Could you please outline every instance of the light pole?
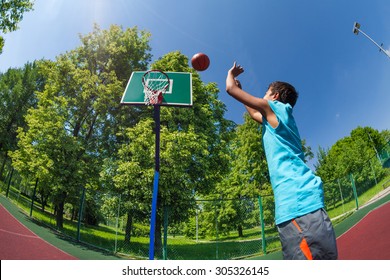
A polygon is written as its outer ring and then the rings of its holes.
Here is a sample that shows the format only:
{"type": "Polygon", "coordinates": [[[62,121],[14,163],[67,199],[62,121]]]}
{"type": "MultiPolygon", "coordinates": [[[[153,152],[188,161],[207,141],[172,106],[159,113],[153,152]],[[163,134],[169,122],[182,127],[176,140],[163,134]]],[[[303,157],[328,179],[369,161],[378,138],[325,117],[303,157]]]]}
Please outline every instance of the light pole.
{"type": "Polygon", "coordinates": [[[364,36],[365,36],[378,47],[380,52],[382,51],[389,59],[390,57],[390,56],[388,52],[384,49],[383,49],[381,45],[378,44],[370,37],[364,32],[360,29],[360,24],[358,22],[354,22],[353,31],[354,34],[358,35],[360,31],[364,36]]]}

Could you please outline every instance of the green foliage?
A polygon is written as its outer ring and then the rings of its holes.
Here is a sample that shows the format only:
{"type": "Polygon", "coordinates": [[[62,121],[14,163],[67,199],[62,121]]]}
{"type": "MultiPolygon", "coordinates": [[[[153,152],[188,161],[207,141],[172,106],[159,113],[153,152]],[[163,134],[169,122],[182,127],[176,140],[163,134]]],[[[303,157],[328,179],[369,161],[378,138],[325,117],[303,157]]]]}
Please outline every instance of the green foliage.
{"type": "Polygon", "coordinates": [[[376,171],[380,171],[381,167],[378,163],[377,153],[378,149],[385,145],[385,141],[379,132],[369,127],[358,127],[351,132],[351,136],[339,139],[328,152],[321,148],[318,156],[319,160],[316,169],[318,175],[323,178],[324,181],[331,181],[342,177],[351,173],[357,173],[366,175],[369,173],[370,165],[365,164],[371,161],[371,165],[376,171]],[[367,165],[369,167],[362,168],[367,165]]]}
{"type": "MultiPolygon", "coordinates": [[[[2,0],[0,3],[0,32],[5,33],[17,30],[18,24],[22,19],[25,12],[32,10],[33,2],[29,0],[2,0]]],[[[0,35],[0,53],[1,55],[4,44],[4,39],[0,35]]]]}
{"type": "Polygon", "coordinates": [[[4,38],[0,36],[0,53],[1,55],[5,42],[4,38]]]}
{"type": "Polygon", "coordinates": [[[150,211],[151,191],[154,169],[153,152],[152,148],[154,143],[152,119],[144,119],[135,126],[127,129],[127,137],[128,143],[122,145],[118,152],[119,158],[115,164],[116,168],[113,178],[114,187],[114,191],[121,194],[121,198],[125,203],[125,209],[134,217],[142,221],[144,220],[150,211]]]}
{"type": "Polygon", "coordinates": [[[37,102],[35,91],[43,88],[43,83],[41,75],[39,75],[36,63],[29,63],[20,69],[10,69],[0,75],[0,158],[3,163],[1,168],[0,177],[1,179],[3,176],[4,166],[6,161],[8,160],[8,151],[14,151],[17,147],[17,131],[20,127],[25,128],[26,126],[25,116],[30,108],[35,107],[37,102]]]}
{"type": "Polygon", "coordinates": [[[24,13],[31,10],[33,5],[32,1],[28,0],[2,0],[0,4],[0,30],[5,33],[17,30],[17,25],[22,19],[24,13]]]}

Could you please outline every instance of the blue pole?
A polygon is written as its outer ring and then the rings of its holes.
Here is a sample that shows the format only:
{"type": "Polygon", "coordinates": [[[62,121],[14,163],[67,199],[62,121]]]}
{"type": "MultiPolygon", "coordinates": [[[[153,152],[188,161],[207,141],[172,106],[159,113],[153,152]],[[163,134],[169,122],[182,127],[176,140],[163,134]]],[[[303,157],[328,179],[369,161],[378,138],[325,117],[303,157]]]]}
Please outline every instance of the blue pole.
{"type": "Polygon", "coordinates": [[[154,105],[154,109],[155,131],[156,136],[155,143],[155,165],[154,182],[153,189],[152,204],[152,208],[150,226],[150,232],[149,255],[149,260],[153,260],[154,258],[155,233],[156,221],[157,210],[158,190],[158,186],[160,166],[160,152],[159,154],[160,146],[160,105],[154,105]]]}
{"type": "Polygon", "coordinates": [[[149,259],[152,260],[154,259],[154,246],[155,232],[156,220],[157,204],[158,188],[159,172],[155,170],[154,179],[153,193],[152,202],[152,211],[151,215],[150,234],[149,254],[149,259]]]}

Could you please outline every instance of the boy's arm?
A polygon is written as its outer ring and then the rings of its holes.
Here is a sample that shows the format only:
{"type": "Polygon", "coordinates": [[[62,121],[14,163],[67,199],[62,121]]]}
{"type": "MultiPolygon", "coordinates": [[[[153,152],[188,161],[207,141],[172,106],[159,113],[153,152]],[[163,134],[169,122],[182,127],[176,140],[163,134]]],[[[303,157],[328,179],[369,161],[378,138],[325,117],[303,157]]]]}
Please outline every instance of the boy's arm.
{"type": "Polygon", "coordinates": [[[252,118],[262,124],[263,117],[272,125],[270,126],[277,127],[278,123],[276,116],[269,105],[267,100],[260,98],[255,97],[248,93],[242,90],[237,84],[234,78],[238,76],[244,71],[242,67],[238,66],[234,63],[233,67],[229,70],[227,75],[226,82],[226,89],[227,93],[245,105],[248,111],[252,118]]]}
{"type": "MultiPolygon", "coordinates": [[[[247,110],[247,111],[252,118],[254,120],[262,124],[262,116],[260,112],[252,108],[245,105],[244,105],[247,110]]],[[[241,90],[242,88],[241,82],[237,79],[235,77],[235,83],[241,90]]]]}
{"type": "Polygon", "coordinates": [[[258,111],[246,105],[245,104],[245,109],[246,107],[247,111],[253,120],[254,120],[261,124],[263,123],[263,119],[262,114],[258,111]]]}

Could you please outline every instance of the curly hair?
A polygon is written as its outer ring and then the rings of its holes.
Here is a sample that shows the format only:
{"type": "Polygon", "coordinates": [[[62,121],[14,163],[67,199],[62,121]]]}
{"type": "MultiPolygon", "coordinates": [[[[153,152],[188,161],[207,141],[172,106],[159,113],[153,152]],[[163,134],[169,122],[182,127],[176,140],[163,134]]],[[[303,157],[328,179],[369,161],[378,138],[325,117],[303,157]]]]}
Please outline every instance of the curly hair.
{"type": "Polygon", "coordinates": [[[271,89],[272,94],[273,93],[279,93],[279,101],[286,104],[289,103],[293,108],[296,103],[298,97],[298,93],[294,87],[290,84],[286,82],[276,81],[274,82],[273,82],[269,85],[268,89],[271,89]]]}

